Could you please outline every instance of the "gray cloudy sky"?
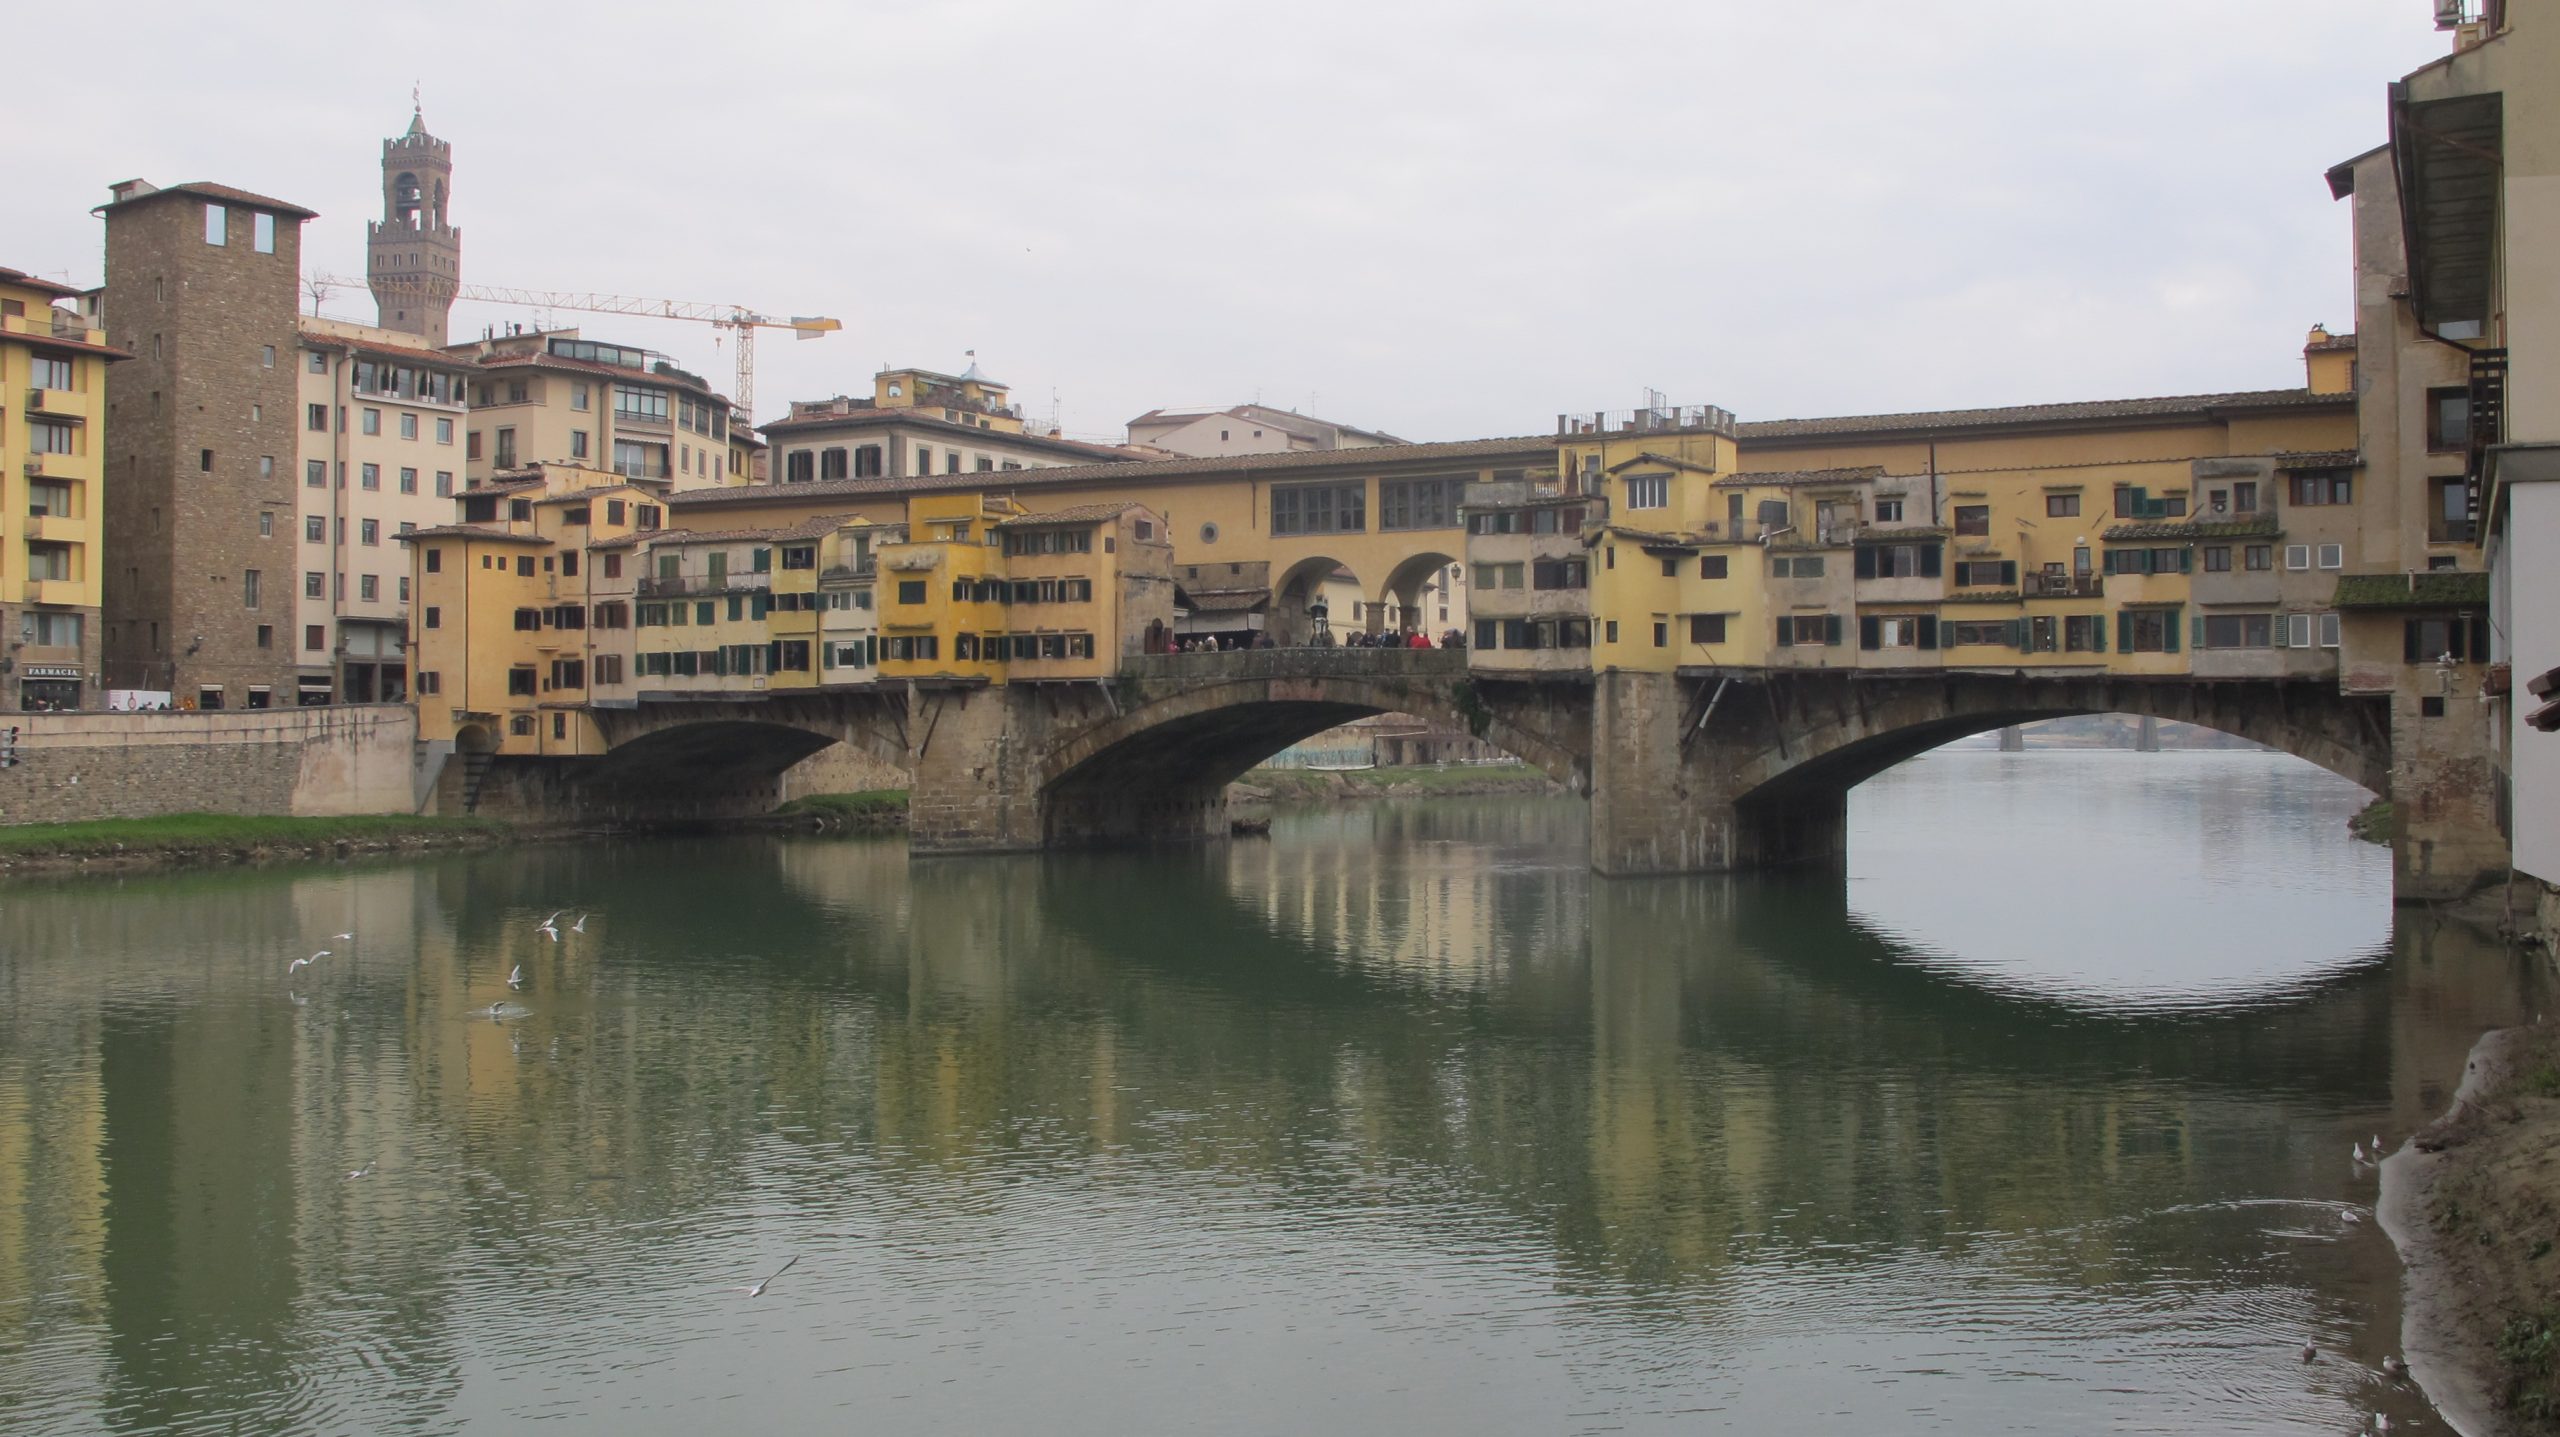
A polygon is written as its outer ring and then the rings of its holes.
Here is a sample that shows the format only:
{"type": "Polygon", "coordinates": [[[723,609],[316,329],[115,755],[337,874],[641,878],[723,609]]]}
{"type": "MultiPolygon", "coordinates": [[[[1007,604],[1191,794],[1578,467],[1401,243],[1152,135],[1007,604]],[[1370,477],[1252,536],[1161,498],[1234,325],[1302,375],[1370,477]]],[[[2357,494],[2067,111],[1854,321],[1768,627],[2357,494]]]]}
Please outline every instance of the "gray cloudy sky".
{"type": "MultiPolygon", "coordinates": [[[[305,267],[361,275],[363,221],[378,214],[378,140],[404,127],[414,78],[431,128],[454,144],[467,281],[700,299],[842,318],[842,335],[760,348],[760,407],[866,387],[881,362],[956,369],[970,347],[1037,417],[1056,407],[1071,435],[1111,439],[1146,407],[1262,400],[1420,439],[1544,432],[1559,409],[1632,408],[1647,387],[1761,418],[2298,384],[2301,332],[2350,322],[2345,210],[2327,199],[2320,171],[2382,139],[2384,84],[2442,52],[2426,0],[1893,0],[1408,4],[1397,0],[825,3],[259,4],[217,10],[168,2],[67,8],[47,20],[48,54],[114,58],[105,105],[10,151],[0,263],[96,284],[102,243],[89,209],[117,178],[221,180],[312,207],[305,267]]],[[[727,387],[731,357],[704,326],[560,315],[557,321],[661,349],[727,387]]],[[[464,304],[456,334],[529,314],[464,304]]],[[[344,294],[331,311],[370,318],[370,301],[344,294]]]]}

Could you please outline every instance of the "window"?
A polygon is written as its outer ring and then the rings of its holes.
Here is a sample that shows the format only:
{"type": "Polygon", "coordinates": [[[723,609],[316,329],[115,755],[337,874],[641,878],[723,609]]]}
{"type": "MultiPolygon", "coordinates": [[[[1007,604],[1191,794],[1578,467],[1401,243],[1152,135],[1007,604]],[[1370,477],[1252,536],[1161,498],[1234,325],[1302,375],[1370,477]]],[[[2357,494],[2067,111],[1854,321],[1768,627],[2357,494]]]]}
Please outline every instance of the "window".
{"type": "Polygon", "coordinates": [[[2404,620],[2404,660],[2412,664],[2432,664],[2448,657],[2455,662],[2485,662],[2489,659],[2486,617],[2448,615],[2404,620]]]}
{"type": "Polygon", "coordinates": [[[2428,448],[2433,451],[2460,451],[2467,448],[2469,440],[2469,393],[2466,387],[2430,388],[2426,395],[2428,448]]]}
{"type": "Polygon", "coordinates": [[[1605,621],[1605,643],[1614,644],[1618,642],[1618,624],[1616,620],[1605,621]]]}
{"type": "Polygon", "coordinates": [[[814,456],[810,451],[794,450],[784,456],[784,481],[791,483],[811,482],[814,478],[814,456]]]}
{"type": "Polygon", "coordinates": [[[441,445],[450,445],[453,441],[453,421],[448,417],[438,417],[435,421],[435,442],[441,445]]]}
{"type": "Polygon", "coordinates": [[[482,432],[476,429],[466,433],[466,459],[477,460],[482,457],[482,432]]]}
{"type": "Polygon", "coordinates": [[[853,452],[855,477],[880,477],[884,472],[882,446],[875,444],[857,447],[853,452]]]}
{"type": "Polygon", "coordinates": [[[1959,505],[1954,508],[1954,532],[1959,535],[1976,536],[1987,536],[1990,531],[1990,506],[1976,504],[1972,505],[1959,505]]]}
{"type": "MultiPolygon", "coordinates": [[[[2341,616],[2333,611],[2318,615],[2319,647],[2334,649],[2341,647],[2341,616]]],[[[2475,631],[2475,635],[2482,647],[2475,649],[2475,655],[2485,658],[2485,631],[2475,631]]]]}
{"type": "Polygon", "coordinates": [[[573,411],[584,412],[588,410],[590,404],[588,387],[582,384],[570,385],[570,406],[573,411]]]}
{"type": "MultiPolygon", "coordinates": [[[[327,405],[320,403],[311,403],[306,406],[306,428],[313,432],[326,432],[328,428],[328,414],[327,405]]],[[[316,466],[320,461],[314,460],[310,462],[316,466]]]]}
{"type": "Polygon", "coordinates": [[[305,571],[303,596],[312,599],[320,599],[325,597],[325,573],[321,571],[305,571]]]}
{"type": "Polygon", "coordinates": [[[2272,646],[2271,623],[2273,616],[2265,614],[2207,615],[2197,620],[2196,648],[2207,649],[2265,648],[2272,646]]]}
{"type": "Polygon", "coordinates": [[[367,462],[360,465],[360,484],[362,489],[369,491],[378,491],[381,486],[380,464],[367,462]]]}
{"type": "Polygon", "coordinates": [[[2258,484],[2254,481],[2235,482],[2230,489],[2232,509],[2238,513],[2254,513],[2258,507],[2258,484]]]}
{"type": "Polygon", "coordinates": [[[1663,509],[1668,507],[1668,490],[1669,474],[1629,474],[1625,479],[1628,509],[1633,510],[1663,509]]]}
{"type": "Polygon", "coordinates": [[[1380,480],[1380,526],[1382,530],[1442,529],[1458,527],[1457,505],[1465,480],[1462,476],[1380,480]]]}
{"type": "Polygon", "coordinates": [[[2046,510],[2048,517],[2078,517],[2081,513],[2081,496],[2075,493],[2070,494],[2046,494],[2046,510]]]}
{"type": "Polygon", "coordinates": [[[1819,555],[1804,555],[1791,557],[1779,557],[1771,560],[1771,576],[1781,578],[1818,578],[1823,576],[1825,571],[1825,558],[1819,555]]]}
{"type": "Polygon", "coordinates": [[[782,567],[786,570],[802,570],[813,569],[816,564],[816,549],[814,545],[793,545],[784,547],[782,553],[782,567]]]}
{"type": "Polygon", "coordinates": [[[227,212],[224,206],[209,203],[204,206],[203,217],[203,236],[206,244],[218,246],[227,245],[227,212]]]}
{"type": "Polygon", "coordinates": [[[376,602],[379,598],[378,576],[368,574],[359,577],[359,600],[365,602],[376,602]]]}
{"type": "Polygon", "coordinates": [[[1776,642],[1781,646],[1837,646],[1841,641],[1842,624],[1839,615],[1823,614],[1792,614],[1780,616],[1776,621],[1776,642]]]}
{"type": "Polygon", "coordinates": [[[623,575],[623,559],[620,553],[609,553],[603,556],[602,563],[603,577],[617,579],[623,575]]]}
{"type": "Polygon", "coordinates": [[[242,592],[244,607],[253,610],[261,608],[261,571],[253,569],[243,571],[242,592]]]}
{"type": "Polygon", "coordinates": [[[253,212],[253,248],[255,252],[273,254],[276,249],[276,216],[263,212],[253,212]]]}
{"type": "Polygon", "coordinates": [[[382,411],[377,408],[365,407],[360,410],[360,433],[369,436],[379,436],[381,432],[382,411]]]}
{"type": "Polygon", "coordinates": [[[2185,547],[2163,547],[2146,549],[2112,549],[2106,552],[2106,572],[2111,575],[2181,574],[2191,572],[2193,552],[2185,547]]]}
{"type": "Polygon", "coordinates": [[[584,430],[571,430],[570,435],[570,456],[574,459],[586,459],[589,455],[589,432],[584,430]]]}
{"type": "Polygon", "coordinates": [[[1274,535],[1364,532],[1366,525],[1364,485],[1357,481],[1339,484],[1279,486],[1271,490],[1271,528],[1274,535]]]}
{"type": "Polygon", "coordinates": [[[1946,647],[1981,646],[2020,648],[2020,620],[1972,621],[1952,623],[1945,626],[1946,647]]]}
{"type": "Polygon", "coordinates": [[[2202,549],[2203,571],[2210,573],[2225,573],[2231,570],[2231,549],[2227,546],[2208,546],[2202,549]]]}
{"type": "Polygon", "coordinates": [[[2268,571],[2272,569],[2273,553],[2273,546],[2263,544],[2245,545],[2244,554],[2245,569],[2252,571],[2268,571]]]}
{"type": "Polygon", "coordinates": [[[2150,652],[2173,653],[2178,651],[2179,612],[2176,608],[2127,610],[2118,616],[2118,653],[2150,652]]]}
{"type": "Polygon", "coordinates": [[[2317,547],[2317,560],[2319,569],[2332,570],[2343,568],[2343,545],[2336,543],[2323,543],[2317,547]]]}
{"type": "Polygon", "coordinates": [[[314,514],[305,517],[304,532],[305,542],[322,543],[326,541],[326,524],[324,516],[314,514]]]}
{"type": "Polygon", "coordinates": [[[2066,652],[2103,652],[2106,647],[2106,621],[2104,615],[2073,615],[2063,617],[2063,647],[2066,652]]]}
{"type": "Polygon", "coordinates": [[[516,434],[514,427],[500,427],[495,432],[495,449],[493,463],[500,468],[513,468],[517,459],[516,434]]]}
{"type": "Polygon", "coordinates": [[[1892,499],[1878,498],[1874,505],[1876,522],[1881,523],[1897,523],[1902,521],[1904,512],[1904,501],[1898,498],[1892,499]]]}
{"type": "Polygon", "coordinates": [[[2291,475],[2291,501],[2295,506],[2307,507],[2349,504],[2353,502],[2353,476],[2345,471],[2310,471],[2291,475]]]}
{"type": "Polygon", "coordinates": [[[1720,644],[1726,642],[1726,614],[1714,614],[1697,614],[1689,616],[1689,643],[1701,645],[1720,644]]]}
{"type": "Polygon", "coordinates": [[[537,693],[536,669],[529,665],[511,667],[508,673],[507,694],[517,696],[531,696],[537,693]]]}
{"type": "Polygon", "coordinates": [[[926,583],[921,580],[901,580],[897,587],[897,602],[903,605],[921,604],[926,602],[926,583]]]}
{"type": "Polygon", "coordinates": [[[372,518],[361,519],[359,526],[361,543],[367,545],[378,545],[380,538],[379,520],[372,518]]]}
{"type": "MultiPolygon", "coordinates": [[[[37,389],[67,391],[73,388],[74,370],[70,360],[39,354],[31,355],[31,386],[37,389]]],[[[273,346],[267,349],[272,364],[273,346]]]]}
{"type": "Polygon", "coordinates": [[[842,446],[831,446],[820,451],[818,477],[822,480],[839,480],[847,478],[849,474],[848,451],[842,446]]]}
{"type": "Polygon", "coordinates": [[[1530,565],[1532,588],[1539,590],[1557,590],[1580,589],[1587,587],[1587,560],[1576,558],[1561,560],[1539,560],[1530,565]]]}
{"type": "Polygon", "coordinates": [[[2311,546],[2303,544],[2292,544],[2285,547],[2285,568],[2290,571],[2306,571],[2310,569],[2311,546]]]}
{"type": "Polygon", "coordinates": [[[327,370],[327,359],[325,353],[316,350],[306,353],[306,368],[308,373],[316,375],[326,374],[327,370]]]}
{"type": "Polygon", "coordinates": [[[306,651],[318,652],[327,649],[325,625],[314,624],[305,626],[304,647],[306,651]]]}
{"type": "Polygon", "coordinates": [[[1998,587],[2013,588],[2017,586],[2017,565],[2015,561],[1986,561],[1962,561],[1955,565],[1954,584],[1959,587],[1998,587]]]}

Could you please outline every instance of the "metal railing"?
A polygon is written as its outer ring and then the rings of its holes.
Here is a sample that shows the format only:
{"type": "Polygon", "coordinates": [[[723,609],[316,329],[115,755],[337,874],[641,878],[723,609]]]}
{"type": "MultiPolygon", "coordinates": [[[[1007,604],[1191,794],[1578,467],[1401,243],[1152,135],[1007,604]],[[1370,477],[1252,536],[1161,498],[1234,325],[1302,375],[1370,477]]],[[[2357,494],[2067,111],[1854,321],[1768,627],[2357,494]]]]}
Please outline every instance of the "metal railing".
{"type": "Polygon", "coordinates": [[[1463,676],[1467,670],[1468,651],[1460,649],[1287,647],[1190,653],[1124,655],[1120,672],[1131,676],[1206,681],[1267,678],[1463,676]]]}
{"type": "Polygon", "coordinates": [[[2089,597],[2103,597],[2103,577],[2094,573],[2063,576],[2054,576],[2041,573],[2029,573],[2021,576],[2021,595],[2026,598],[2089,597]]]}

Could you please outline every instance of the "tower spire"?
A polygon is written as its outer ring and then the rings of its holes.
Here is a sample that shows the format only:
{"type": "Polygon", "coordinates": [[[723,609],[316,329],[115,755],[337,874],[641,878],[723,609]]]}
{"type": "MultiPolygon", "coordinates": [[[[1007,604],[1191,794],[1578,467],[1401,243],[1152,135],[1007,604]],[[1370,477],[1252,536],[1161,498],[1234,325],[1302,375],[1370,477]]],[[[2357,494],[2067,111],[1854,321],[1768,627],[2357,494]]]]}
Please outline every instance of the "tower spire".
{"type": "Polygon", "coordinates": [[[435,347],[446,343],[449,310],[459,281],[461,234],[448,215],[452,168],[451,145],[429,133],[423,122],[422,85],[412,82],[412,120],[403,134],[383,141],[382,166],[384,205],[381,219],[368,225],[368,280],[378,307],[379,326],[416,335],[435,347]]]}

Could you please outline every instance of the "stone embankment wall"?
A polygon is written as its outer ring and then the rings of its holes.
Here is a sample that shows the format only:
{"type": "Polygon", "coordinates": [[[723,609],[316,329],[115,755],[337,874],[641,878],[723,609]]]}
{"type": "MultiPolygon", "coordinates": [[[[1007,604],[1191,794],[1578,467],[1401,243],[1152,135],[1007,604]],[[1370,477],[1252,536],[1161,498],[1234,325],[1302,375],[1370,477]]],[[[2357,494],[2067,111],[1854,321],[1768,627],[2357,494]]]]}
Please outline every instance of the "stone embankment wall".
{"type": "Polygon", "coordinates": [[[780,803],[809,795],[865,792],[909,788],[908,771],[850,743],[836,743],[784,771],[776,784],[780,803]]]}
{"type": "Polygon", "coordinates": [[[10,714],[0,724],[19,728],[19,765],[0,771],[0,824],[143,817],[186,812],[314,816],[414,812],[412,769],[416,730],[414,712],[403,704],[201,712],[10,714]]]}

